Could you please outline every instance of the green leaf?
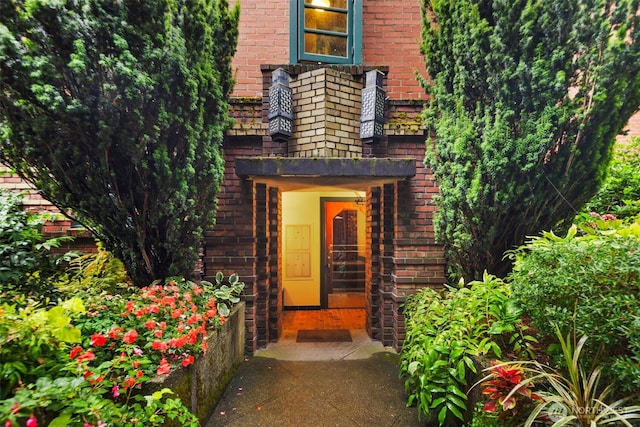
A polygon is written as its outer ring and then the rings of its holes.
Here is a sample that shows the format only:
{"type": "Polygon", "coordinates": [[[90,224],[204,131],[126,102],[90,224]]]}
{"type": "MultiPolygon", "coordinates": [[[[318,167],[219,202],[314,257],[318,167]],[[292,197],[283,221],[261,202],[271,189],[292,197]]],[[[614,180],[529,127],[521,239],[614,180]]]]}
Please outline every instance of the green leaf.
{"type": "Polygon", "coordinates": [[[447,416],[447,407],[446,405],[442,407],[438,413],[438,422],[440,426],[443,426],[446,420],[447,416]]]}
{"type": "Polygon", "coordinates": [[[48,427],[65,427],[69,425],[71,420],[71,415],[66,413],[60,415],[52,420],[48,425],[50,426],[48,427]]]}

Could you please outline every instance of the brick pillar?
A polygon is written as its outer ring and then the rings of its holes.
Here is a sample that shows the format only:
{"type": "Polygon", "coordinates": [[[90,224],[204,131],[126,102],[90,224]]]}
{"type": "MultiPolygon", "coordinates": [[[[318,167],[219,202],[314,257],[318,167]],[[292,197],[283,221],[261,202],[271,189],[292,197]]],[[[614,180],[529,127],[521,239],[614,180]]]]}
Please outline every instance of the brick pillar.
{"type": "Polygon", "coordinates": [[[396,304],[394,300],[395,283],[393,282],[394,274],[394,254],[395,250],[394,246],[395,220],[395,186],[392,184],[385,184],[382,191],[381,200],[381,224],[382,228],[381,243],[381,285],[379,291],[381,306],[380,316],[381,336],[380,340],[384,346],[393,344],[395,327],[394,322],[395,316],[394,312],[396,304]]]}
{"type": "Polygon", "coordinates": [[[269,270],[269,280],[268,311],[269,315],[268,322],[268,342],[277,342],[282,330],[282,317],[283,305],[281,279],[282,263],[282,259],[280,250],[281,222],[282,215],[281,192],[278,188],[269,188],[268,201],[268,222],[269,244],[268,248],[269,260],[268,266],[269,270]]]}
{"type": "Polygon", "coordinates": [[[433,216],[436,209],[433,197],[438,192],[435,180],[430,170],[426,168],[422,161],[424,154],[424,141],[418,137],[406,137],[390,143],[390,150],[396,156],[409,156],[416,159],[416,174],[412,179],[398,182],[395,186],[395,213],[393,247],[392,295],[390,299],[394,305],[393,338],[390,345],[399,350],[405,338],[404,315],[401,309],[406,297],[415,293],[426,287],[439,288],[446,282],[445,271],[445,260],[443,247],[435,243],[433,231],[433,216]]]}
{"type": "Polygon", "coordinates": [[[268,339],[268,329],[269,307],[268,303],[269,295],[269,279],[268,275],[269,267],[269,226],[267,213],[267,188],[265,184],[255,184],[255,208],[254,212],[255,224],[256,257],[256,283],[257,287],[256,312],[257,348],[267,347],[268,339]]]}
{"type": "Polygon", "coordinates": [[[243,180],[235,174],[235,158],[245,156],[255,155],[255,147],[250,140],[237,139],[232,142],[228,142],[224,147],[226,156],[224,183],[218,196],[218,208],[215,227],[205,232],[205,246],[203,259],[204,273],[204,280],[212,281],[219,270],[227,276],[235,272],[245,284],[243,298],[246,303],[245,310],[246,336],[246,351],[251,354],[257,349],[256,304],[258,290],[255,273],[256,269],[256,249],[254,212],[256,208],[255,201],[255,185],[253,181],[243,180]]]}
{"type": "Polygon", "coordinates": [[[372,339],[381,340],[381,326],[380,322],[381,312],[380,276],[381,268],[381,221],[380,204],[381,191],[379,187],[373,187],[368,194],[366,210],[367,214],[367,227],[366,238],[367,258],[370,262],[366,263],[365,276],[365,283],[369,285],[365,287],[365,295],[366,303],[365,307],[367,320],[366,325],[367,332],[372,339]]]}

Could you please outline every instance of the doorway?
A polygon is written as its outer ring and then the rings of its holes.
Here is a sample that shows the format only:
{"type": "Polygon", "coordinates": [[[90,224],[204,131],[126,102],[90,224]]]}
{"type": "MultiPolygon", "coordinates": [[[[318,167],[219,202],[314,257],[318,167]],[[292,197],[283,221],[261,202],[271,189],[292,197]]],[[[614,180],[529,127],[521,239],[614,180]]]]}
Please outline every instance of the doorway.
{"type": "Polygon", "coordinates": [[[365,308],[365,266],[366,262],[365,239],[365,223],[366,219],[363,203],[360,198],[342,198],[320,197],[321,211],[321,252],[322,256],[321,291],[321,308],[333,309],[365,308]]]}

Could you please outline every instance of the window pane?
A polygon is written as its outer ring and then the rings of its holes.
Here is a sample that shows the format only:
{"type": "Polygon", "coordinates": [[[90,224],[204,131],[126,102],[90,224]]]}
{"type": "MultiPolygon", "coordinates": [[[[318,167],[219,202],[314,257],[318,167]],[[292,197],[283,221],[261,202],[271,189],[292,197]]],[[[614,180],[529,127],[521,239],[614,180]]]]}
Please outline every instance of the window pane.
{"type": "Polygon", "coordinates": [[[309,53],[345,57],[347,56],[347,37],[310,33],[305,33],[305,53],[309,53]]]}
{"type": "Polygon", "coordinates": [[[328,11],[320,9],[305,9],[305,28],[310,29],[316,29],[336,32],[347,33],[347,13],[328,11]]]}
{"type": "Polygon", "coordinates": [[[321,7],[326,7],[341,8],[346,9],[347,7],[347,0],[305,0],[305,4],[321,7]]]}

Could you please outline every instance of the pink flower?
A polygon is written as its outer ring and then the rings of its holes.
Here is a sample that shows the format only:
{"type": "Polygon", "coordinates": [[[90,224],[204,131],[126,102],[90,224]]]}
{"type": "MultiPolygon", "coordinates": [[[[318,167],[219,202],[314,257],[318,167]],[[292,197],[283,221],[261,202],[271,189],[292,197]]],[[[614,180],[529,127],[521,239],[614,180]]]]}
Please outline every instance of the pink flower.
{"type": "Polygon", "coordinates": [[[126,332],[123,337],[123,341],[126,343],[133,344],[131,343],[135,342],[138,337],[138,332],[134,329],[133,329],[126,332]]]}
{"type": "Polygon", "coordinates": [[[37,427],[37,420],[33,413],[31,414],[29,418],[26,422],[26,427],[37,427]]]}
{"type": "Polygon", "coordinates": [[[112,387],[112,393],[114,398],[116,398],[120,395],[119,390],[119,384],[118,386],[117,384],[112,387]]]}

